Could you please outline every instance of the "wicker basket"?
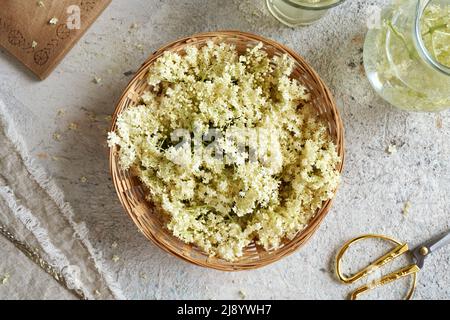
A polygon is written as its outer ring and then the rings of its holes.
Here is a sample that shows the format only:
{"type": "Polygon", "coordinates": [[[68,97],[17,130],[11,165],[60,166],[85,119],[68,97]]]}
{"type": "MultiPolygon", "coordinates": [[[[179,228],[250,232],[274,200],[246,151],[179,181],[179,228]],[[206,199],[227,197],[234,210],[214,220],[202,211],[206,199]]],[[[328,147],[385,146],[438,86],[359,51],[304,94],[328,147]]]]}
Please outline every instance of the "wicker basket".
{"type": "MultiPolygon", "coordinates": [[[[164,250],[184,260],[200,266],[226,271],[246,270],[259,268],[274,262],[294,252],[311,237],[329,210],[332,202],[331,200],[324,202],[323,207],[318,211],[305,229],[298,233],[293,240],[285,241],[279,249],[267,251],[253,243],[246,248],[243,255],[238,261],[230,262],[214,257],[210,257],[194,245],[186,244],[174,237],[166,227],[156,207],[145,199],[145,189],[137,178],[132,176],[130,172],[121,170],[118,164],[118,152],[117,147],[112,147],[110,151],[110,168],[114,184],[119,198],[123,206],[143,234],[164,250]]],[[[241,52],[262,41],[263,47],[270,55],[290,54],[296,62],[295,69],[291,77],[298,79],[310,92],[313,104],[318,114],[328,125],[329,131],[337,146],[338,155],[344,159],[343,125],[338,111],[329,90],[317,74],[299,55],[282,45],[256,35],[235,31],[221,31],[217,32],[199,34],[173,42],[154,53],[142,66],[125,90],[116,108],[113,118],[112,130],[116,130],[115,123],[118,115],[126,108],[139,102],[139,98],[143,91],[148,90],[148,85],[146,81],[148,68],[165,51],[182,52],[186,45],[203,46],[207,41],[224,42],[236,45],[237,50],[241,52]]],[[[342,161],[337,170],[342,171],[342,161]]]]}

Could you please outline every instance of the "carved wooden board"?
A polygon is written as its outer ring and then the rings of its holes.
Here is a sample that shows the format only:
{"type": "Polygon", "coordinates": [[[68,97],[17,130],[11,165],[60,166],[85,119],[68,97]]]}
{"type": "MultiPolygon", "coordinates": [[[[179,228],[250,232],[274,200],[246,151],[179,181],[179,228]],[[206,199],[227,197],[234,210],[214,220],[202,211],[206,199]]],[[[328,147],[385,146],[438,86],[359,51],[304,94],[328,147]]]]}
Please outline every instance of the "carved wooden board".
{"type": "Polygon", "coordinates": [[[41,79],[46,78],[112,0],[44,0],[40,1],[32,0],[0,0],[0,45],[24,64],[41,79]],[[54,24],[49,23],[52,18],[57,18],[58,22],[54,24]],[[77,21],[79,21],[79,27],[77,30],[77,21]]]}

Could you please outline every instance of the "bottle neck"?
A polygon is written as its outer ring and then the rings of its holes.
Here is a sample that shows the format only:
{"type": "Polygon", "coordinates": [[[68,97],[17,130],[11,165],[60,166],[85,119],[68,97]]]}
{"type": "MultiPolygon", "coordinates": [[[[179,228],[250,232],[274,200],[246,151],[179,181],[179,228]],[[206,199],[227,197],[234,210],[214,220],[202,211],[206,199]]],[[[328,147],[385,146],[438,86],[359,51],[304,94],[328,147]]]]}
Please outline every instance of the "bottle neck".
{"type": "Polygon", "coordinates": [[[347,0],[334,0],[324,1],[316,3],[311,3],[293,0],[282,0],[286,3],[296,8],[298,8],[306,10],[326,10],[334,7],[346,1],[347,0]]]}

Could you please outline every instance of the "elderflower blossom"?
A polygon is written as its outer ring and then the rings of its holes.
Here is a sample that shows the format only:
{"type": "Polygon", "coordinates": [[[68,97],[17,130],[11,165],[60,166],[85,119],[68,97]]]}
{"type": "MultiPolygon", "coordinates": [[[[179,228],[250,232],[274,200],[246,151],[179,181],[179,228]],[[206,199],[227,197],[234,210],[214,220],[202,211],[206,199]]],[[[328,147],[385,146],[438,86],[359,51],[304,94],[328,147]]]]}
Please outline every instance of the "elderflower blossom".
{"type": "Polygon", "coordinates": [[[201,48],[188,46],[183,54],[167,52],[149,68],[148,82],[151,88],[142,95],[140,105],[127,108],[118,117],[115,132],[109,132],[109,146],[118,146],[120,164],[123,170],[131,169],[148,189],[148,200],[159,206],[168,218],[167,228],[178,238],[187,243],[195,244],[210,255],[233,261],[243,255],[243,249],[254,240],[267,250],[278,248],[285,237],[291,239],[304,228],[324,202],[332,197],[339,181],[337,165],[341,160],[325,126],[312,114],[308,91],[296,80],[290,78],[294,62],[287,56],[270,58],[260,44],[240,55],[233,45],[209,43],[201,48]],[[215,139],[206,136],[214,129],[215,139]],[[183,138],[187,143],[179,145],[183,138]]]}

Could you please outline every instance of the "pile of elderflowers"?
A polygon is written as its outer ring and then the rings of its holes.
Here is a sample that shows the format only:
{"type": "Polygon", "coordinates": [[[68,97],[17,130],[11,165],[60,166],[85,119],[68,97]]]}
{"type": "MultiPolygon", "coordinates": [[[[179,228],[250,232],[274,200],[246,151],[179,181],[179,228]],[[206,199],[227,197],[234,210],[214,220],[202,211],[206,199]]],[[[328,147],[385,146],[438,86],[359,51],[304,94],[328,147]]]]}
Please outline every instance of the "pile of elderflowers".
{"type": "Polygon", "coordinates": [[[311,112],[308,92],[298,81],[290,78],[294,62],[287,56],[269,58],[260,44],[240,55],[233,45],[209,43],[201,48],[190,46],[182,53],[166,52],[149,69],[148,83],[151,89],[143,94],[139,105],[127,108],[118,116],[116,132],[109,132],[109,146],[119,146],[120,164],[123,170],[131,169],[148,189],[148,199],[162,208],[161,213],[168,216],[168,229],[178,238],[187,243],[195,244],[210,255],[232,261],[241,256],[245,247],[255,240],[267,250],[279,247],[283,238],[292,238],[305,227],[323,202],[331,198],[339,182],[339,173],[336,168],[340,160],[326,127],[311,112]]]}

